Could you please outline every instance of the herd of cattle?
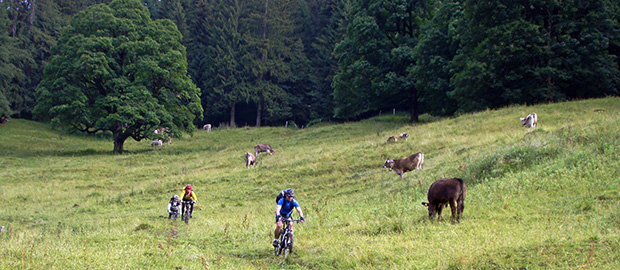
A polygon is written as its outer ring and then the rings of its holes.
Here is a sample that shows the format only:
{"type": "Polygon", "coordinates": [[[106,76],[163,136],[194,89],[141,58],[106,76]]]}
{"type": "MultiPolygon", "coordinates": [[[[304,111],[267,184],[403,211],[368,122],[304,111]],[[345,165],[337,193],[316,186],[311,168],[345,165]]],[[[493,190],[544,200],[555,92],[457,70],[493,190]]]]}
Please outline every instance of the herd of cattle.
{"type": "MultiPolygon", "coordinates": [[[[461,216],[464,210],[464,202],[466,191],[466,185],[462,179],[456,178],[443,178],[436,181],[431,185],[427,194],[428,202],[421,203],[428,208],[429,217],[432,221],[437,215],[437,220],[441,220],[441,214],[444,207],[450,206],[453,222],[459,222],[461,216]]],[[[404,173],[415,170],[419,170],[423,168],[424,156],[422,151],[400,159],[387,159],[382,167],[396,173],[402,180],[404,177],[404,173]]],[[[254,148],[254,154],[250,152],[245,152],[245,162],[246,168],[255,167],[257,164],[257,158],[262,151],[270,155],[276,152],[269,144],[257,144],[254,148]]],[[[536,113],[532,113],[523,118],[520,118],[523,127],[528,129],[537,127],[538,118],[536,113]]],[[[402,133],[398,136],[390,136],[385,143],[395,142],[399,140],[407,141],[409,134],[402,133]]],[[[169,138],[168,143],[171,143],[172,134],[167,127],[154,130],[154,134],[158,134],[167,133],[169,138]]],[[[161,146],[164,141],[157,139],[152,142],[151,146],[161,146]]],[[[210,133],[211,129],[211,124],[205,124],[202,129],[210,133]]]]}

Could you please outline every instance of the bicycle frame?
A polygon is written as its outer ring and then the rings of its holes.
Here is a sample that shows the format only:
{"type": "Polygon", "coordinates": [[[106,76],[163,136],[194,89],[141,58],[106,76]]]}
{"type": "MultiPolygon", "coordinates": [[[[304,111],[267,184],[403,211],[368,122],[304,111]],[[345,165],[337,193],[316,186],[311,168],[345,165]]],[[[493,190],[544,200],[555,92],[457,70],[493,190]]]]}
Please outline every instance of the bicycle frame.
{"type": "Polygon", "coordinates": [[[292,223],[300,223],[302,220],[295,220],[290,217],[282,218],[283,226],[280,233],[279,238],[280,242],[279,246],[275,247],[275,255],[277,256],[284,252],[285,259],[292,250],[293,242],[293,231],[291,228],[292,223]]]}
{"type": "Polygon", "coordinates": [[[184,209],[182,212],[182,220],[186,221],[185,222],[187,224],[190,218],[190,207],[196,202],[194,201],[182,201],[182,209],[184,209]]]}

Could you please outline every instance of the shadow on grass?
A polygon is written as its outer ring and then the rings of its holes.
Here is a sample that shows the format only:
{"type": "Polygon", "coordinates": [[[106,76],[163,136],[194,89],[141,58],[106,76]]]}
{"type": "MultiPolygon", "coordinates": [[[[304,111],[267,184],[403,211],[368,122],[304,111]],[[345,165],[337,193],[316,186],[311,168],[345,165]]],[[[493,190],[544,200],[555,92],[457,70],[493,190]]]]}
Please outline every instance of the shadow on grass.
{"type": "Polygon", "coordinates": [[[8,156],[24,158],[25,157],[51,157],[55,156],[60,157],[73,157],[96,156],[103,156],[126,155],[148,153],[154,150],[148,149],[136,150],[128,151],[124,151],[123,154],[118,154],[108,150],[86,149],[80,149],[78,150],[47,150],[25,151],[6,151],[2,156],[8,156]]]}

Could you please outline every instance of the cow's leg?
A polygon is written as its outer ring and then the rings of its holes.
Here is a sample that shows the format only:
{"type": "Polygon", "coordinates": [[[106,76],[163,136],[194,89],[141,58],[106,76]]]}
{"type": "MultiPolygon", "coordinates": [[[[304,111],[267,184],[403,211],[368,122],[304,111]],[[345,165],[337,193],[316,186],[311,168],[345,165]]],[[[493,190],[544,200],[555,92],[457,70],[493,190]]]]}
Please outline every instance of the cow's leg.
{"type": "Polygon", "coordinates": [[[456,200],[452,199],[454,200],[450,200],[450,203],[449,201],[452,217],[452,222],[458,221],[458,218],[456,216],[457,209],[456,200]],[[456,217],[456,221],[455,219],[456,217]]]}
{"type": "Polygon", "coordinates": [[[441,215],[443,208],[443,204],[438,204],[437,207],[437,211],[436,209],[437,215],[437,221],[440,221],[441,219],[441,215]]]}

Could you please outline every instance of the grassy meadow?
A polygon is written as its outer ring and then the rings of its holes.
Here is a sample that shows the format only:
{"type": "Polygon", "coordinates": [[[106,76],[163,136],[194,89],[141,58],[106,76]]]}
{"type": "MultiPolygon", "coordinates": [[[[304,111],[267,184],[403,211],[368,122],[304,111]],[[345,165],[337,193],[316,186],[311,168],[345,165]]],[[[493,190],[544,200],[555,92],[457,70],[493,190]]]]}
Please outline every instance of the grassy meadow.
{"type": "Polygon", "coordinates": [[[411,125],[404,116],[383,115],[359,122],[339,124],[325,123],[303,129],[277,127],[217,129],[209,133],[199,131],[160,148],[151,148],[150,142],[127,140],[124,155],[112,155],[112,138],[101,136],[71,135],[50,129],[48,125],[27,120],[13,120],[0,126],[0,224],[6,228],[0,235],[0,269],[437,269],[620,269],[620,97],[531,106],[517,106],[442,119],[421,116],[422,123],[411,125]],[[274,256],[272,247],[276,193],[287,187],[293,188],[308,221],[295,226],[295,249],[286,261],[274,256]],[[444,210],[444,221],[430,223],[423,203],[430,183],[441,177],[460,177],[467,183],[464,215],[459,224],[450,223],[450,210],[444,210]],[[190,225],[167,221],[166,204],[172,195],[181,194],[183,186],[190,183],[199,198],[190,225]],[[386,158],[401,158],[420,151],[426,155],[423,170],[406,173],[404,180],[382,167],[386,158]],[[244,153],[258,143],[269,143],[277,152],[272,155],[260,154],[257,168],[245,169],[244,153]],[[519,118],[533,112],[538,113],[539,127],[529,131],[521,125],[519,118]],[[410,140],[386,144],[386,138],[403,132],[411,134],[410,140]]]}

